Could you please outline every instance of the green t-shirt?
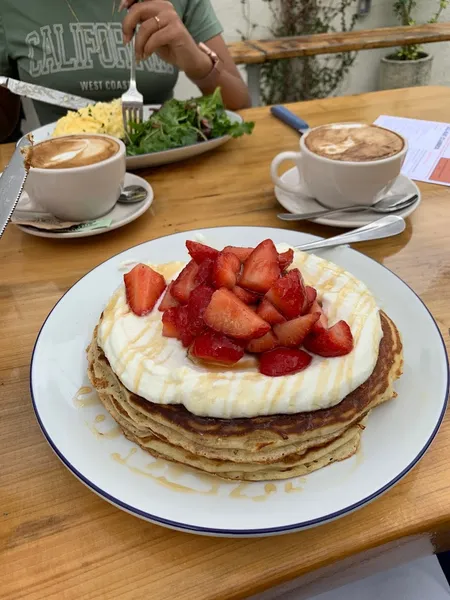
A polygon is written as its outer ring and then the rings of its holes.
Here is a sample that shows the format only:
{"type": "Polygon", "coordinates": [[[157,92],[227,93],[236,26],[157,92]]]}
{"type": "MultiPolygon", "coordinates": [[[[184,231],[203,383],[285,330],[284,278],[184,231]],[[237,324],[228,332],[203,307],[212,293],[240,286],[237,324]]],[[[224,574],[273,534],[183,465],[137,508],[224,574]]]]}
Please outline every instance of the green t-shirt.
{"type": "MultiPolygon", "coordinates": [[[[89,98],[95,101],[107,101],[120,96],[128,88],[130,56],[130,48],[123,45],[121,24],[125,12],[118,13],[119,0],[0,0],[0,74],[89,98]]],[[[137,83],[146,104],[161,103],[171,97],[178,75],[178,70],[154,54],[137,66],[137,83]]],[[[204,42],[221,33],[222,29],[209,0],[172,0],[173,5],[196,42],[204,42]]],[[[52,122],[67,112],[63,109],[44,103],[34,102],[41,124],[52,122]]]]}

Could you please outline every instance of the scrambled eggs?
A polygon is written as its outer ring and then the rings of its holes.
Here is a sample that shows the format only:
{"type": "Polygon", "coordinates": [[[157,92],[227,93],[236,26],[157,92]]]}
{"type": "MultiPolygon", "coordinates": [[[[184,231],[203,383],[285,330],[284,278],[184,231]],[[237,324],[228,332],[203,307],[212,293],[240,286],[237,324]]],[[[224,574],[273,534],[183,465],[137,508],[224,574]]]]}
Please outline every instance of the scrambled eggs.
{"type": "Polygon", "coordinates": [[[80,109],[77,111],[70,111],[63,117],[58,120],[54,131],[52,135],[57,136],[81,133],[104,133],[119,138],[124,138],[124,129],[122,115],[122,108],[120,99],[116,99],[110,102],[99,102],[80,109]]]}

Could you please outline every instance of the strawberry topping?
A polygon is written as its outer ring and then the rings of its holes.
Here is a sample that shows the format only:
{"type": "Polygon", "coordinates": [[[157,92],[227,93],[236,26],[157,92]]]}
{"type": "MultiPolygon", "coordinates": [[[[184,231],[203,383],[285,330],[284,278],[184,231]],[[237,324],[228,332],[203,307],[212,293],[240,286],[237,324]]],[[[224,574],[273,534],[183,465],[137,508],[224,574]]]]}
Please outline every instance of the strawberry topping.
{"type": "Polygon", "coordinates": [[[272,325],[286,321],[285,317],[268,301],[265,297],[262,301],[256,311],[259,316],[266,321],[272,325]]]}
{"type": "Polygon", "coordinates": [[[234,364],[240,360],[244,354],[242,346],[224,335],[208,329],[195,339],[190,349],[190,355],[195,358],[205,362],[224,365],[226,366],[234,364]]]}
{"type": "Polygon", "coordinates": [[[277,280],[280,274],[280,268],[278,262],[278,254],[272,240],[265,240],[257,246],[245,261],[243,271],[239,281],[239,285],[254,292],[262,293],[266,293],[277,280]]]}
{"type": "Polygon", "coordinates": [[[248,305],[255,305],[259,301],[260,297],[259,295],[248,291],[236,285],[232,290],[235,295],[243,302],[248,305]]]}
{"type": "Polygon", "coordinates": [[[172,296],[182,304],[186,304],[188,302],[189,296],[192,291],[198,284],[197,277],[199,270],[199,265],[192,259],[181,272],[173,283],[171,290],[172,296]]]}
{"type": "Polygon", "coordinates": [[[305,338],[311,331],[314,324],[319,318],[319,313],[314,313],[298,317],[294,319],[280,324],[274,325],[273,330],[279,342],[279,345],[289,347],[297,347],[302,345],[305,338]]]}
{"type": "Polygon", "coordinates": [[[312,359],[310,355],[302,350],[280,347],[264,353],[260,356],[260,363],[259,367],[262,374],[273,377],[293,374],[299,372],[308,367],[312,359]]]}
{"type": "Polygon", "coordinates": [[[292,263],[294,258],[294,252],[292,248],[290,248],[290,249],[278,255],[278,260],[280,268],[281,271],[285,271],[292,263]]]}
{"type": "Polygon", "coordinates": [[[213,283],[217,290],[222,287],[233,289],[237,281],[237,276],[241,268],[241,263],[238,257],[233,253],[224,251],[219,253],[216,259],[213,270],[213,283]]]}
{"type": "Polygon", "coordinates": [[[169,308],[174,307],[179,305],[179,302],[173,297],[171,293],[171,289],[173,285],[173,281],[172,283],[170,283],[166,290],[165,294],[161,302],[158,307],[159,311],[163,312],[169,308]]]}
{"type": "Polygon", "coordinates": [[[250,255],[253,251],[254,249],[252,248],[244,247],[226,246],[223,251],[226,252],[231,252],[235,254],[240,260],[243,263],[250,255]]]}
{"type": "Polygon", "coordinates": [[[292,319],[300,315],[303,309],[306,295],[305,286],[299,269],[293,269],[276,281],[266,295],[266,298],[288,319],[292,319]]]}
{"type": "Polygon", "coordinates": [[[207,308],[204,314],[205,323],[211,328],[228,336],[239,339],[255,339],[262,336],[270,330],[270,325],[263,320],[250,308],[240,300],[229,290],[224,288],[215,291],[207,308]]]}
{"type": "MultiPolygon", "coordinates": [[[[259,362],[260,373],[273,377],[295,374],[308,367],[313,357],[308,352],[325,357],[344,356],[353,350],[354,342],[350,328],[345,321],[340,321],[328,329],[328,319],[318,299],[316,289],[305,285],[301,272],[296,268],[287,271],[294,259],[293,249],[279,254],[271,240],[264,240],[255,248],[226,246],[221,252],[198,242],[187,241],[186,245],[192,259],[168,287],[158,308],[162,313],[163,336],[176,338],[186,347],[192,360],[201,364],[222,365],[230,368],[241,359],[245,352],[258,355],[251,360],[259,362]]],[[[150,268],[140,264],[124,276],[128,303],[135,314],[142,315],[151,311],[166,287],[164,278],[150,268]]]]}
{"type": "Polygon", "coordinates": [[[318,333],[312,333],[304,340],[304,345],[307,350],[315,354],[325,357],[333,357],[344,356],[352,351],[354,343],[352,334],[349,326],[345,321],[341,320],[328,329],[323,329],[318,333]]]}
{"type": "Polygon", "coordinates": [[[312,314],[317,313],[320,315],[318,321],[313,325],[312,332],[320,333],[324,329],[328,329],[328,319],[319,303],[315,300],[308,312],[312,314]]]}
{"type": "Polygon", "coordinates": [[[210,259],[215,260],[219,252],[219,251],[206,245],[202,244],[198,242],[188,240],[186,242],[186,246],[191,257],[197,264],[201,264],[205,259],[210,259]]]}
{"type": "Polygon", "coordinates": [[[139,263],[129,272],[124,275],[124,281],[127,301],[130,308],[135,315],[140,316],[144,316],[152,311],[157,301],[166,287],[166,283],[164,277],[145,264],[139,263]]]}
{"type": "Polygon", "coordinates": [[[250,341],[246,347],[246,350],[251,353],[260,353],[265,352],[271,350],[279,345],[277,338],[272,331],[270,331],[260,338],[256,339],[250,341]]]}

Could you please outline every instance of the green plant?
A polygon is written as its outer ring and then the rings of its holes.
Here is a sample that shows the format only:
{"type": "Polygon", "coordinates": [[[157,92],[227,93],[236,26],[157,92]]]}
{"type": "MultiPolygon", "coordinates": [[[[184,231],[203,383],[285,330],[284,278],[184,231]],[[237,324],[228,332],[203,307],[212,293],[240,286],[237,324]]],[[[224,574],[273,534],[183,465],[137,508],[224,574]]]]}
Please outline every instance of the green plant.
{"type": "MultiPolygon", "coordinates": [[[[394,14],[396,15],[403,26],[411,26],[416,25],[416,21],[413,17],[413,12],[417,5],[417,0],[395,0],[393,7],[394,14]]],[[[402,46],[393,56],[388,57],[397,60],[416,60],[424,55],[423,48],[419,45],[402,46]]],[[[427,23],[437,23],[442,13],[450,4],[450,0],[439,0],[438,7],[427,23]]]]}
{"type": "MultiPolygon", "coordinates": [[[[311,56],[273,61],[263,64],[261,71],[261,94],[264,102],[270,104],[327,97],[337,90],[356,58],[356,53],[341,53],[330,56],[311,56]]],[[[307,35],[319,33],[350,31],[354,28],[357,18],[356,12],[352,10],[358,0],[290,0],[264,0],[270,7],[273,17],[273,23],[269,31],[274,38],[307,35]]],[[[241,0],[242,11],[247,24],[247,30],[243,38],[249,38],[256,26],[251,20],[250,7],[251,0],[241,0]]]]}

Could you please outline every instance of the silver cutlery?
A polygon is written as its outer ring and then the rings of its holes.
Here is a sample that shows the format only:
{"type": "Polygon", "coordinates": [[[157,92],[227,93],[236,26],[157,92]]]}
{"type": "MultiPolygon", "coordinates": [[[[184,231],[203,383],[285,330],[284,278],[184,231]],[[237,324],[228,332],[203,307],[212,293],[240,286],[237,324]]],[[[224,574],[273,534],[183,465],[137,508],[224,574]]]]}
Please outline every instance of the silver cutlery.
{"type": "Polygon", "coordinates": [[[387,214],[405,209],[412,205],[418,198],[417,194],[407,196],[403,195],[395,195],[382,198],[372,205],[353,205],[334,209],[315,211],[307,213],[278,213],[278,218],[285,221],[297,221],[308,220],[328,216],[342,212],[366,212],[368,211],[381,214],[387,214]]]}
{"type": "Polygon", "coordinates": [[[142,186],[138,185],[131,185],[124,188],[118,199],[118,203],[125,204],[131,204],[141,202],[147,198],[148,193],[146,189],[142,186]]]}
{"type": "Polygon", "coordinates": [[[128,90],[121,96],[122,106],[122,112],[125,132],[130,135],[133,131],[133,123],[141,123],[143,120],[143,95],[137,90],[136,79],[136,67],[135,44],[135,37],[134,35],[130,43],[131,56],[130,75],[130,81],[128,90]]]}
{"type": "Polygon", "coordinates": [[[11,216],[21,196],[28,173],[24,165],[24,157],[22,153],[23,149],[30,145],[29,140],[24,136],[18,143],[11,159],[4,171],[0,180],[0,238],[4,232],[11,216]]]}
{"type": "Polygon", "coordinates": [[[0,86],[5,87],[15,94],[21,96],[69,109],[77,110],[94,103],[94,101],[89,99],[70,94],[57,90],[17,80],[4,76],[0,76],[0,86]]]}
{"type": "Polygon", "coordinates": [[[381,239],[397,235],[403,232],[406,226],[404,219],[398,216],[391,215],[382,218],[369,224],[346,233],[297,246],[295,246],[296,249],[304,251],[314,250],[322,248],[333,247],[371,240],[381,239]]]}

